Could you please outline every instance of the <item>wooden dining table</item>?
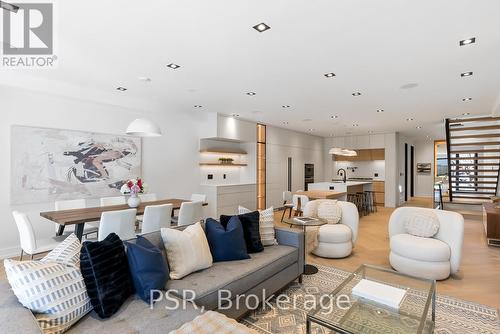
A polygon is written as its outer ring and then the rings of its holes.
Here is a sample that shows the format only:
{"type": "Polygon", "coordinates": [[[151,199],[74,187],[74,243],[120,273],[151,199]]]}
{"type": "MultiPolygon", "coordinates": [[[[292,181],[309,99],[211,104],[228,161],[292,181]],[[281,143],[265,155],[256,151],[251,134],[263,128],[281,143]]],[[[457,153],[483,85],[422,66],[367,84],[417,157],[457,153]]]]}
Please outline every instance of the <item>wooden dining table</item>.
{"type": "MultiPolygon", "coordinates": [[[[56,234],[59,236],[63,234],[65,226],[70,225],[75,225],[75,234],[81,241],[83,234],[85,222],[99,221],[102,213],[108,211],[115,211],[129,209],[131,208],[126,204],[120,205],[104,206],[65,210],[41,212],[40,216],[56,223],[59,224],[59,228],[56,234]]],[[[172,204],[173,206],[173,210],[178,210],[183,202],[192,202],[189,200],[179,199],[173,198],[175,199],[169,199],[153,201],[143,202],[137,207],[137,215],[143,215],[146,207],[147,206],[153,205],[172,204]]],[[[203,203],[203,207],[207,205],[207,203],[203,203]]]]}
{"type": "Polygon", "coordinates": [[[299,191],[294,193],[294,194],[299,195],[303,195],[307,196],[310,200],[323,199],[341,199],[346,196],[346,192],[333,191],[329,190],[311,190],[307,191],[299,191]]]}

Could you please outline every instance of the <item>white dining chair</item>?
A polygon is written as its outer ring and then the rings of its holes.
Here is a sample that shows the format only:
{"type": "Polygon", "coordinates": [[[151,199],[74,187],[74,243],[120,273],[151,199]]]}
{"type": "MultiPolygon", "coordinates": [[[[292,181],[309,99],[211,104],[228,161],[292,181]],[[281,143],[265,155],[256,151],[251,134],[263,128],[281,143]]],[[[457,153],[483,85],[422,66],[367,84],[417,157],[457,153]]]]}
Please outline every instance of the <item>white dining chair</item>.
{"type": "Polygon", "coordinates": [[[204,194],[192,194],[190,200],[193,202],[206,202],[207,196],[204,194]]]}
{"type": "MultiPolygon", "coordinates": [[[[64,200],[55,202],[55,210],[57,211],[86,208],[86,199],[76,199],[74,200],[64,200]]],[[[86,236],[90,234],[97,233],[98,229],[98,223],[86,222],[84,228],[83,235],[86,236]]],[[[64,229],[64,234],[69,234],[74,233],[76,225],[67,225],[64,229]]],[[[61,224],[55,223],[55,227],[56,233],[57,233],[61,224]]]]}
{"type": "Polygon", "coordinates": [[[192,224],[201,221],[203,218],[203,202],[200,201],[196,202],[182,202],[179,212],[179,216],[172,218],[172,222],[177,223],[179,226],[192,224]]]}
{"type": "Polygon", "coordinates": [[[98,235],[98,241],[101,241],[106,238],[109,234],[114,233],[118,235],[122,240],[126,240],[135,238],[135,226],[137,209],[126,209],[126,210],[112,211],[107,211],[102,213],[100,223],[98,235]]]}
{"type": "Polygon", "coordinates": [[[158,231],[162,228],[166,228],[170,227],[171,223],[171,216],[173,208],[173,204],[164,204],[162,205],[154,205],[146,206],[145,209],[142,222],[142,228],[141,233],[144,234],[152,232],[158,231]]]}
{"type": "Polygon", "coordinates": [[[34,255],[42,253],[47,252],[55,248],[60,242],[64,240],[65,236],[58,237],[49,239],[37,239],[32,225],[30,220],[28,216],[24,213],[17,211],[13,211],[12,214],[14,218],[19,234],[21,249],[20,260],[22,260],[24,253],[29,254],[33,260],[34,255]]]}
{"type": "Polygon", "coordinates": [[[125,196],[115,196],[113,197],[108,197],[100,198],[100,206],[106,206],[119,205],[126,204],[126,200],[125,196]]]}
{"type": "Polygon", "coordinates": [[[157,201],[157,195],[154,193],[148,193],[146,194],[140,194],[138,195],[141,200],[141,202],[148,202],[157,201]]]}

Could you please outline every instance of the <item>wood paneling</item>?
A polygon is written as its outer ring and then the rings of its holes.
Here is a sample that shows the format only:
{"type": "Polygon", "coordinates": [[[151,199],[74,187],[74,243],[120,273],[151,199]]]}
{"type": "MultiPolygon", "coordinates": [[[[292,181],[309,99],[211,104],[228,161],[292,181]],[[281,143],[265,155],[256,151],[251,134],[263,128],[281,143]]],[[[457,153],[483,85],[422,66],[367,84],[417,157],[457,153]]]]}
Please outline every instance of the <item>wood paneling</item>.
{"type": "Polygon", "coordinates": [[[374,200],[376,205],[379,206],[384,206],[385,204],[385,182],[383,181],[373,181],[372,185],[372,189],[375,193],[374,194],[375,200],[374,200]]]}
{"type": "Polygon", "coordinates": [[[355,151],[359,154],[356,156],[344,156],[336,155],[335,158],[336,161],[364,161],[381,160],[385,160],[385,150],[383,149],[358,149],[355,151]]]}

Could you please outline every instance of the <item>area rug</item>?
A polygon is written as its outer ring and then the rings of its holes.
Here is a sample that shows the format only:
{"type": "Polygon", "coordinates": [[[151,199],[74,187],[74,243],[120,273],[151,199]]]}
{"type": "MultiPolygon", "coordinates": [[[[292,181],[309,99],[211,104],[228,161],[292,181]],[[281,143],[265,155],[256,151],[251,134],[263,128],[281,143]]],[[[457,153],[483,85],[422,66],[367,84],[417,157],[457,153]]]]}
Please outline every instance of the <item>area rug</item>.
{"type": "MultiPolygon", "coordinates": [[[[438,294],[436,300],[436,323],[434,333],[439,334],[469,334],[473,333],[496,334],[500,333],[500,323],[497,310],[487,306],[438,294]]],[[[299,301],[296,309],[282,310],[275,307],[259,308],[241,320],[247,326],[263,334],[306,334],[305,324],[307,311],[299,301]]],[[[318,265],[319,272],[314,275],[304,276],[302,285],[296,282],[289,285],[282,293],[292,298],[296,295],[296,300],[300,300],[300,296],[307,294],[320,295],[332,292],[351,273],[334,268],[318,265]]],[[[325,328],[313,324],[311,332],[315,334],[328,334],[333,332],[325,328]]],[[[373,330],[368,333],[374,334],[391,332],[385,329],[379,331],[373,330]]],[[[270,304],[276,307],[276,300],[271,300],[270,304]]]]}

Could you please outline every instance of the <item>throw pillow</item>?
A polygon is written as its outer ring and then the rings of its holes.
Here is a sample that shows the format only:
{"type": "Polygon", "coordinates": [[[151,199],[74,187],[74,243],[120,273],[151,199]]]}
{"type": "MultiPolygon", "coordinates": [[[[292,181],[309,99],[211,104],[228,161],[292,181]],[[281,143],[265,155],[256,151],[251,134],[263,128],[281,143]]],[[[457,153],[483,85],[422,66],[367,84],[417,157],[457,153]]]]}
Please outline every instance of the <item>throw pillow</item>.
{"type": "Polygon", "coordinates": [[[139,235],[133,244],[133,242],[125,242],[127,249],[127,257],[134,287],[137,295],[144,301],[149,304],[151,300],[151,290],[163,290],[169,275],[167,262],[160,249],[155,246],[147,239],[139,235]]]}
{"type": "Polygon", "coordinates": [[[80,267],[92,305],[97,314],[102,318],[107,318],[113,315],[120,308],[123,303],[134,291],[130,275],[127,258],[122,240],[114,233],[110,233],[104,240],[96,242],[91,242],[87,241],[83,243],[80,258],[80,267]]]}
{"type": "Polygon", "coordinates": [[[59,244],[50,252],[46,256],[39,261],[44,262],[55,262],[67,265],[73,265],[79,268],[80,256],[81,244],[79,240],[74,233],[71,233],[64,241],[59,244]]]}
{"type": "Polygon", "coordinates": [[[4,263],[6,275],[14,293],[21,304],[32,311],[37,322],[43,333],[58,334],[64,332],[85,315],[92,310],[92,305],[88,296],[83,278],[78,268],[74,266],[67,266],[61,263],[41,261],[18,261],[6,259],[4,263]]]}
{"type": "MultiPolygon", "coordinates": [[[[241,214],[237,216],[242,224],[247,251],[248,253],[252,253],[263,252],[264,248],[261,241],[259,227],[259,222],[260,216],[258,211],[250,212],[249,213],[241,214]]],[[[232,216],[220,215],[220,222],[225,228],[232,216]]]]}
{"type": "Polygon", "coordinates": [[[419,210],[414,212],[411,216],[407,217],[405,224],[405,228],[408,234],[416,236],[430,238],[437,234],[440,226],[439,220],[435,213],[426,211],[421,211],[419,210]]]}
{"type": "MultiPolygon", "coordinates": [[[[277,245],[277,242],[275,238],[274,221],[274,209],[271,205],[271,207],[264,210],[259,211],[259,228],[261,241],[264,246],[268,246],[277,245]]],[[[251,212],[251,210],[241,206],[238,207],[239,214],[243,214],[251,212]]]]}
{"type": "Polygon", "coordinates": [[[342,217],[342,208],[338,204],[336,200],[329,200],[321,202],[318,206],[317,211],[317,217],[326,220],[330,224],[335,224],[339,223],[342,217]]]}
{"type": "Polygon", "coordinates": [[[170,268],[170,279],[180,279],[193,272],[207,268],[212,266],[213,261],[208,242],[202,227],[199,222],[195,224],[190,225],[183,230],[179,230],[170,228],[162,228],[161,233],[162,239],[164,243],[166,251],[168,263],[170,268]]]}
{"type": "Polygon", "coordinates": [[[214,262],[240,260],[245,259],[249,259],[250,257],[247,252],[243,229],[241,221],[239,220],[237,216],[232,216],[225,227],[220,223],[212,218],[208,218],[205,224],[205,231],[213,258],[214,262]]]}

